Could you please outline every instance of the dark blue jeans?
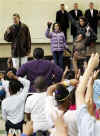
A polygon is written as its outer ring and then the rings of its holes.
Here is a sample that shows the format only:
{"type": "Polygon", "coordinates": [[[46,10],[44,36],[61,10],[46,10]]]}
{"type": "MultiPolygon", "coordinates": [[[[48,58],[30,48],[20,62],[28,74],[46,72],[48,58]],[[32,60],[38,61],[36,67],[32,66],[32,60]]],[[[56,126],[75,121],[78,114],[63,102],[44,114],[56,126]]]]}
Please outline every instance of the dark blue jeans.
{"type": "Polygon", "coordinates": [[[4,99],[6,94],[4,90],[0,90],[0,100],[3,100],[4,99]]]}
{"type": "Polygon", "coordinates": [[[53,56],[55,63],[63,69],[63,51],[55,51],[54,53],[53,51],[53,56]]]}

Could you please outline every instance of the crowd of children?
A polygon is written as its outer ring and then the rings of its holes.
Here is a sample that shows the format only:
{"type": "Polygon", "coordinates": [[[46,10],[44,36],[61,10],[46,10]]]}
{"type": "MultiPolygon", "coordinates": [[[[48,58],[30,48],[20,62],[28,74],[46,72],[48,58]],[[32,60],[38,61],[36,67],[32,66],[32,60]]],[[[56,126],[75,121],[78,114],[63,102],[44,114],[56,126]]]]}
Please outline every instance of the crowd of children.
{"type": "MultiPolygon", "coordinates": [[[[99,64],[99,55],[93,53],[88,63],[85,59],[81,69],[79,69],[77,64],[79,57],[76,51],[73,53],[73,57],[72,62],[73,66],[71,70],[67,65],[64,71],[53,62],[48,61],[43,59],[43,53],[43,49],[39,48],[34,50],[35,58],[39,58],[28,62],[28,63],[24,64],[16,73],[12,63],[12,65],[8,65],[8,69],[5,75],[1,73],[0,76],[0,95],[2,112],[2,116],[5,121],[5,130],[8,136],[32,136],[30,135],[48,136],[50,135],[55,136],[76,136],[80,135],[80,136],[84,135],[89,136],[93,135],[94,136],[98,136],[100,123],[99,121],[100,117],[100,104],[99,99],[100,95],[99,88],[100,83],[98,66],[99,64]],[[51,69],[52,73],[50,75],[46,80],[45,76],[47,72],[43,64],[48,64],[51,69]],[[30,92],[30,86],[33,85],[35,93],[30,92]],[[35,77],[33,81],[27,76],[35,77]],[[42,69],[39,70],[40,66],[40,62],[42,69]],[[34,72],[36,69],[36,73],[31,71],[31,68],[34,72]],[[52,81],[49,85],[49,80],[52,81]],[[57,68],[56,71],[53,70],[57,68]]],[[[10,57],[7,62],[12,62],[10,57]]]]}

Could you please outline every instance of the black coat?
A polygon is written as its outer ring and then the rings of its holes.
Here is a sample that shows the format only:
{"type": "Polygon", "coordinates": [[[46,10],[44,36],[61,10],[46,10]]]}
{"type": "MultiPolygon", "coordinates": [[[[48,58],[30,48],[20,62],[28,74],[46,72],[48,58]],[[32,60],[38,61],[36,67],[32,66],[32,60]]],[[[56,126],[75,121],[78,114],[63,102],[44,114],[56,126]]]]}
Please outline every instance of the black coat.
{"type": "Polygon", "coordinates": [[[68,12],[65,10],[63,14],[61,10],[59,11],[57,11],[56,16],[56,22],[60,24],[61,25],[61,29],[64,30],[68,28],[69,26],[69,21],[68,12]]]}
{"type": "MultiPolygon", "coordinates": [[[[79,21],[79,19],[82,15],[83,17],[83,14],[81,10],[79,10],[77,11],[77,15],[76,17],[75,10],[71,10],[69,13],[75,21],[79,21]]],[[[77,30],[75,26],[71,23],[71,35],[72,35],[76,36],[77,34],[77,30]]]]}
{"type": "Polygon", "coordinates": [[[96,34],[97,33],[97,29],[98,19],[98,10],[94,9],[93,10],[93,16],[91,16],[91,14],[90,9],[89,9],[85,11],[85,16],[90,26],[93,30],[96,34]]]}
{"type": "Polygon", "coordinates": [[[88,25],[83,26],[85,27],[78,26],[80,27],[77,27],[77,35],[82,34],[84,37],[85,35],[86,40],[87,38],[88,43],[93,42],[97,40],[97,36],[93,30],[93,29],[90,28],[89,32],[89,36],[86,35],[87,31],[87,29],[88,25]]]}
{"type": "Polygon", "coordinates": [[[24,23],[23,25],[20,21],[20,25],[17,31],[16,32],[16,28],[15,25],[13,25],[9,27],[10,31],[10,33],[9,33],[6,31],[4,35],[4,39],[9,42],[11,42],[11,46],[12,44],[11,49],[12,57],[22,57],[27,56],[28,52],[29,54],[31,50],[31,39],[30,32],[28,28],[24,23]]]}

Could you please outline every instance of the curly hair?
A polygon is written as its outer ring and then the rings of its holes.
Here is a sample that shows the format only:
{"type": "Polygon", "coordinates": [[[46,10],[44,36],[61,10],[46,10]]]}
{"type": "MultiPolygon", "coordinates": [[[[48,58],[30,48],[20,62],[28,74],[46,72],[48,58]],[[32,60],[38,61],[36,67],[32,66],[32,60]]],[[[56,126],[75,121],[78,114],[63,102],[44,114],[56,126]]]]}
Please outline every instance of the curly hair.
{"type": "Polygon", "coordinates": [[[14,79],[10,81],[9,84],[9,91],[13,94],[15,94],[20,91],[21,88],[23,88],[23,86],[18,80],[14,80],[14,79]]]}

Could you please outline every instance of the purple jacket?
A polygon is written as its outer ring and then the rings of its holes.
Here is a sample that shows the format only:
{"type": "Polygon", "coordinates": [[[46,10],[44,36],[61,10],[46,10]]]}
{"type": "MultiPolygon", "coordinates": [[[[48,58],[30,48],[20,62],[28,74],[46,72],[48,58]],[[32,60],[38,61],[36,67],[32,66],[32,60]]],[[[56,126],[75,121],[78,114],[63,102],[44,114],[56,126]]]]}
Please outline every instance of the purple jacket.
{"type": "Polygon", "coordinates": [[[64,50],[66,47],[66,42],[65,37],[63,32],[57,32],[59,33],[54,32],[50,32],[50,29],[47,29],[46,34],[45,32],[46,37],[51,39],[51,50],[52,52],[57,51],[64,51],[64,50]]]}
{"type": "Polygon", "coordinates": [[[51,85],[53,81],[55,82],[59,82],[61,79],[63,72],[63,71],[60,67],[53,63],[47,60],[46,60],[40,59],[42,60],[34,60],[30,61],[23,65],[22,66],[18,71],[17,74],[17,76],[21,76],[22,77],[27,76],[27,79],[31,82],[30,91],[31,92],[35,91],[33,90],[34,88],[34,84],[33,84],[35,79],[39,76],[43,76],[45,77],[48,84],[49,85],[51,85]],[[53,80],[53,78],[55,75],[55,80],[53,80]]]}

